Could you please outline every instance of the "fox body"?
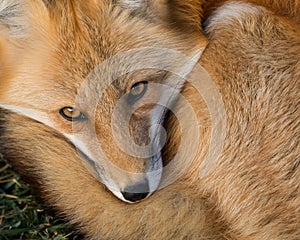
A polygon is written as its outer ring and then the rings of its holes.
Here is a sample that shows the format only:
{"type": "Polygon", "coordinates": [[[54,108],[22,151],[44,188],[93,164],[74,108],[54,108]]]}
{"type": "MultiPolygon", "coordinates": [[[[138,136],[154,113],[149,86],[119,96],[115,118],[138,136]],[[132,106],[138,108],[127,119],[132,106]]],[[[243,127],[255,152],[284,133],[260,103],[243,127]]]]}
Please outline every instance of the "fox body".
{"type": "Polygon", "coordinates": [[[300,66],[299,2],[252,1],[260,6],[239,2],[221,2],[171,1],[167,3],[157,1],[124,1],[15,1],[0,2],[1,40],[0,151],[24,177],[39,189],[44,200],[59,211],[91,239],[300,239],[300,147],[299,92],[300,66]],[[195,84],[200,81],[196,62],[203,66],[211,77],[221,97],[226,119],[225,137],[218,159],[204,176],[200,177],[205,157],[209,154],[210,144],[213,140],[214,121],[221,123],[224,116],[211,114],[210,103],[200,94],[195,84]],[[186,152],[173,164],[173,157],[181,146],[193,145],[196,141],[194,152],[186,152]],[[161,183],[178,171],[179,175],[163,187],[161,183]],[[196,129],[188,113],[190,107],[194,110],[196,129]],[[120,146],[114,141],[123,138],[125,146],[120,146]],[[176,115],[166,114],[166,108],[172,108],[176,115]],[[167,136],[162,135],[161,124],[165,125],[167,136]],[[181,138],[184,133],[191,137],[184,142],[181,138]],[[186,123],[188,127],[183,131],[180,123],[186,123]],[[169,176],[165,170],[171,164],[169,176]],[[166,142],[162,149],[163,137],[166,142]],[[139,147],[131,149],[132,144],[139,147]]]}

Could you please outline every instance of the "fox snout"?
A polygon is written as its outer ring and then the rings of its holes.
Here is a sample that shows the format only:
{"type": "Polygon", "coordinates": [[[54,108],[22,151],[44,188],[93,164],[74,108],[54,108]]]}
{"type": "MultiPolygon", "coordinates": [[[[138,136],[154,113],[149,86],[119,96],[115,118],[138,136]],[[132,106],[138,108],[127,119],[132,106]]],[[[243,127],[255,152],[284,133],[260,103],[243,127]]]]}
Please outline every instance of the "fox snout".
{"type": "Polygon", "coordinates": [[[161,179],[163,168],[163,161],[161,152],[165,139],[165,132],[162,126],[166,111],[164,107],[157,105],[146,105],[137,109],[132,112],[122,105],[121,111],[114,116],[105,117],[107,120],[112,119],[108,128],[105,124],[105,120],[100,120],[96,131],[97,138],[101,144],[102,150],[106,158],[106,163],[101,165],[107,168],[99,177],[109,179],[105,184],[117,197],[124,201],[132,203],[140,201],[146,198],[158,189],[161,179]],[[112,131],[107,131],[109,128],[112,131]]]}
{"type": "Polygon", "coordinates": [[[126,200],[133,203],[136,202],[140,201],[144,199],[149,196],[150,189],[149,188],[149,183],[146,179],[142,181],[133,185],[126,186],[123,191],[121,191],[122,194],[125,200],[126,200]]]}

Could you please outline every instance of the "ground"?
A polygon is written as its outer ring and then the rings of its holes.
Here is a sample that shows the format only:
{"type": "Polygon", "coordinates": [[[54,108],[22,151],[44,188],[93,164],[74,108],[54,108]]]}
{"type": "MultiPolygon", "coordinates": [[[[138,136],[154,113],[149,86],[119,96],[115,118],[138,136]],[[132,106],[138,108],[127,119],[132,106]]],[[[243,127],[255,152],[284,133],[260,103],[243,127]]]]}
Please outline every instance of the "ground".
{"type": "Polygon", "coordinates": [[[2,158],[0,153],[0,239],[7,240],[35,239],[50,240],[57,240],[76,239],[71,229],[66,226],[61,220],[54,218],[54,214],[48,211],[39,203],[38,203],[29,186],[21,180],[11,168],[9,164],[2,158]]]}

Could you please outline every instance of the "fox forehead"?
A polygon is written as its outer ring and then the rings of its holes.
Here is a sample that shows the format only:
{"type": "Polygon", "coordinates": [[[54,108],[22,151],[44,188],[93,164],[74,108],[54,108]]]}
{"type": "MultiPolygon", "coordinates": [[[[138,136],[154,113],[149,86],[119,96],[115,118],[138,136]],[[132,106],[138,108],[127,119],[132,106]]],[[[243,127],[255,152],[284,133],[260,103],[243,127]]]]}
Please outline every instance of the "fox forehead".
{"type": "Polygon", "coordinates": [[[143,70],[146,64],[157,71],[149,71],[146,77],[151,79],[151,73],[154,77],[161,70],[169,68],[171,64],[174,69],[182,67],[183,62],[177,57],[172,58],[172,54],[166,53],[165,49],[171,49],[176,52],[192,55],[198,47],[195,38],[185,37],[165,23],[158,23],[119,4],[120,2],[91,0],[83,1],[47,1],[49,6],[43,7],[35,1],[27,0],[32,4],[38,4],[26,10],[31,15],[23,20],[28,22],[28,38],[22,52],[23,63],[18,63],[18,70],[14,69],[15,76],[7,80],[3,80],[3,89],[2,94],[7,97],[0,96],[0,101],[12,104],[47,109],[57,109],[68,105],[72,106],[83,83],[89,78],[88,94],[91,100],[94,100],[90,93],[99,99],[99,90],[103,90],[107,84],[115,80],[116,90],[124,90],[139,80],[145,80],[132,73],[130,78],[122,77],[120,73],[125,74],[143,70]],[[94,71],[101,65],[100,70],[94,71]]]}
{"type": "MultiPolygon", "coordinates": [[[[173,33],[166,27],[158,24],[153,24],[142,17],[136,16],[132,16],[129,11],[109,4],[105,5],[99,3],[100,1],[95,1],[98,3],[89,7],[80,5],[77,10],[74,6],[74,13],[71,17],[69,11],[65,11],[61,14],[69,16],[65,18],[61,18],[55,22],[57,35],[58,45],[56,49],[57,55],[65,72],[70,72],[76,75],[80,75],[80,78],[84,78],[99,64],[105,60],[114,56],[118,53],[127,51],[131,49],[153,47],[177,48],[181,39],[173,33]]],[[[122,59],[118,64],[126,64],[126,59],[122,59]]]]}

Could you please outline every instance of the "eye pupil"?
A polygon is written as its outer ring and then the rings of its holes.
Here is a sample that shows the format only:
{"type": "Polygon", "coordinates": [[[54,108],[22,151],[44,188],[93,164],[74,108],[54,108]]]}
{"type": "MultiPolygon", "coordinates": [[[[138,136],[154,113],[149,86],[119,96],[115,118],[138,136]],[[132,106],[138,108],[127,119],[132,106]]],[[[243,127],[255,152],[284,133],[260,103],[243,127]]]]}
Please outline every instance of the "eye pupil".
{"type": "Polygon", "coordinates": [[[139,82],[135,84],[134,84],[131,89],[128,95],[128,102],[131,106],[133,104],[141,98],[143,97],[147,90],[148,84],[148,82],[139,82]]]}
{"type": "Polygon", "coordinates": [[[63,108],[59,111],[62,117],[64,117],[66,120],[71,121],[78,121],[85,120],[86,118],[84,114],[78,110],[74,108],[70,107],[65,107],[63,108]]]}

